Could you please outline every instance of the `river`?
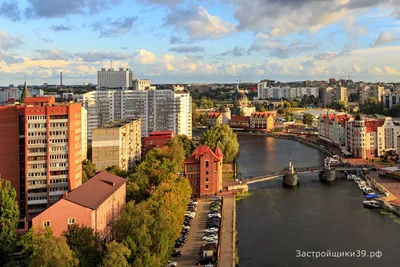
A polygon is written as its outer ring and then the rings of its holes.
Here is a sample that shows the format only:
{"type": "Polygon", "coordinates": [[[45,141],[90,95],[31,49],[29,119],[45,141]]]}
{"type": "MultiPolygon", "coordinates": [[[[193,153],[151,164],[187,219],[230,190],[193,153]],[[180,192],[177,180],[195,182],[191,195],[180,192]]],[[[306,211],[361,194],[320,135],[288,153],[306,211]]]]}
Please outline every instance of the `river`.
{"type": "MultiPolygon", "coordinates": [[[[265,182],[251,186],[250,191],[252,195],[237,202],[237,228],[239,235],[238,245],[240,266],[251,267],[281,266],[312,267],[382,266],[400,266],[400,229],[399,218],[392,215],[381,214],[380,210],[372,210],[364,208],[362,204],[363,196],[355,183],[347,180],[337,180],[330,184],[321,183],[316,174],[299,175],[301,184],[299,188],[292,189],[284,188],[281,179],[265,182]],[[383,254],[381,258],[357,257],[326,258],[298,257],[298,249],[301,253],[324,252],[329,251],[340,252],[351,252],[362,255],[379,251],[383,254]]],[[[243,177],[257,176],[270,172],[277,172],[287,167],[289,158],[293,160],[294,166],[298,168],[317,165],[322,163],[324,154],[313,148],[294,141],[260,136],[239,136],[240,152],[237,160],[239,171],[243,177]]]]}

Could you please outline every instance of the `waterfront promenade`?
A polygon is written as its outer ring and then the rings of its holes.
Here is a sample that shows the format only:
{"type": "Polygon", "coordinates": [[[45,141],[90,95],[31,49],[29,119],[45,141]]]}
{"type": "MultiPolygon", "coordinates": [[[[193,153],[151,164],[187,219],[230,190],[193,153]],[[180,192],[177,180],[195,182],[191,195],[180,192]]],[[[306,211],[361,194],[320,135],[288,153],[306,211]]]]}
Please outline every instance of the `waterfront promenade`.
{"type": "Polygon", "coordinates": [[[236,232],[235,233],[236,225],[236,201],[234,195],[224,195],[222,214],[222,225],[221,229],[222,231],[220,235],[220,255],[218,265],[220,267],[234,267],[235,263],[236,237],[235,238],[236,232]]]}

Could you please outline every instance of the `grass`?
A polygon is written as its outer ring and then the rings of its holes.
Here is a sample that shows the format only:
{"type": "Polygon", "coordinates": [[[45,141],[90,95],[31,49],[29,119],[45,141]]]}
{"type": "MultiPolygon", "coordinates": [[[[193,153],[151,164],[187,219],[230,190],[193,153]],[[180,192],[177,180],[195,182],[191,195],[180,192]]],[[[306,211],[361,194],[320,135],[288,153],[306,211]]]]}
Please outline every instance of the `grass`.
{"type": "Polygon", "coordinates": [[[236,201],[239,201],[247,197],[252,195],[252,193],[251,193],[247,191],[248,192],[241,193],[237,193],[236,196],[236,201]]]}
{"type": "Polygon", "coordinates": [[[239,266],[239,261],[238,248],[237,244],[239,239],[238,235],[238,231],[236,229],[235,231],[235,244],[236,242],[235,251],[235,265],[236,267],[239,266]]]}
{"type": "Polygon", "coordinates": [[[223,173],[222,176],[223,180],[227,181],[234,180],[234,178],[233,165],[231,164],[223,164],[222,169],[223,173]]]}

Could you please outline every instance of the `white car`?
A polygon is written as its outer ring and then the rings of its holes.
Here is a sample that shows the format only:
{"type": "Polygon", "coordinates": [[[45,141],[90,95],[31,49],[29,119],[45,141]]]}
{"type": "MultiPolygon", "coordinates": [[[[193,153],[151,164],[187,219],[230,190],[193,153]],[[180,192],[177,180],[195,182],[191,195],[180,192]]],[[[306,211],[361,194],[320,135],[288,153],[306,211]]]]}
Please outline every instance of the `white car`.
{"type": "Polygon", "coordinates": [[[189,217],[193,219],[195,216],[196,215],[190,214],[185,214],[186,217],[189,217]]]}
{"type": "Polygon", "coordinates": [[[190,226],[183,225],[182,228],[185,229],[189,230],[190,228],[190,226]]]}
{"type": "Polygon", "coordinates": [[[197,214],[195,212],[187,211],[186,210],[185,215],[191,215],[195,216],[197,214]]]}
{"type": "Polygon", "coordinates": [[[167,263],[166,267],[176,267],[178,265],[177,262],[169,261],[168,260],[168,265],[167,263]]]}
{"type": "Polygon", "coordinates": [[[207,241],[214,241],[218,240],[218,236],[214,235],[216,236],[204,236],[203,235],[202,240],[207,241]]]}
{"type": "Polygon", "coordinates": [[[216,196],[214,197],[210,200],[215,201],[222,200],[222,197],[220,196],[216,196]]]}
{"type": "Polygon", "coordinates": [[[192,205],[198,205],[198,201],[196,200],[191,200],[190,203],[192,205]]]}
{"type": "Polygon", "coordinates": [[[221,214],[219,213],[216,213],[212,214],[208,214],[207,217],[210,218],[216,217],[221,218],[221,214]]]}
{"type": "Polygon", "coordinates": [[[206,228],[205,233],[217,233],[219,229],[214,227],[211,228],[207,229],[206,228]]]}

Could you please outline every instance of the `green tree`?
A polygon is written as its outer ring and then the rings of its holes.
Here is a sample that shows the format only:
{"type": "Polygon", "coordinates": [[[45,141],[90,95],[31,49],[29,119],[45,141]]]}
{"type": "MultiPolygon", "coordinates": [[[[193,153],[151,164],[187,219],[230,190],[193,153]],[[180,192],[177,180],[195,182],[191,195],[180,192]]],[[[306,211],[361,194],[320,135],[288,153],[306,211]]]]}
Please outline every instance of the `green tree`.
{"type": "Polygon", "coordinates": [[[119,166],[113,165],[114,166],[110,166],[106,168],[106,171],[117,176],[121,177],[125,177],[127,176],[127,172],[121,169],[119,166]]]}
{"type": "Polygon", "coordinates": [[[333,101],[331,105],[332,108],[338,110],[345,110],[346,108],[346,106],[344,102],[342,101],[333,101]]]}
{"type": "Polygon", "coordinates": [[[197,111],[197,106],[193,101],[192,104],[192,124],[193,126],[197,126],[200,122],[200,115],[197,111]]]}
{"type": "Polygon", "coordinates": [[[377,104],[378,102],[376,98],[374,97],[370,97],[367,99],[367,103],[372,104],[377,104]]]}
{"type": "Polygon", "coordinates": [[[96,175],[96,167],[90,160],[86,160],[82,162],[82,183],[86,182],[87,180],[96,175]]]}
{"type": "Polygon", "coordinates": [[[217,125],[202,134],[200,141],[203,145],[208,145],[213,151],[218,144],[224,156],[224,163],[229,163],[233,161],[236,157],[239,151],[239,145],[238,141],[237,136],[233,131],[228,125],[217,125]]]}
{"type": "Polygon", "coordinates": [[[298,102],[294,101],[290,101],[290,104],[292,108],[297,108],[299,106],[298,102]]]}
{"type": "Polygon", "coordinates": [[[131,256],[131,251],[124,245],[120,243],[114,241],[106,245],[107,246],[106,255],[101,265],[101,267],[128,267],[130,266],[127,260],[127,258],[131,256]]]}
{"type": "Polygon", "coordinates": [[[55,267],[59,266],[68,267],[74,267],[79,265],[79,261],[74,255],[73,251],[69,247],[66,241],[66,238],[64,237],[57,238],[53,236],[52,232],[50,228],[45,229],[43,233],[37,232],[32,228],[22,239],[21,243],[23,247],[23,257],[28,267],[55,267]]]}
{"type": "Polygon", "coordinates": [[[307,125],[310,126],[313,124],[313,120],[314,118],[312,114],[308,113],[304,113],[303,116],[302,122],[307,125]]]}
{"type": "Polygon", "coordinates": [[[185,135],[180,135],[176,138],[178,138],[178,142],[183,146],[185,153],[185,157],[189,157],[194,151],[195,147],[191,139],[185,135]]]}
{"type": "Polygon", "coordinates": [[[287,101],[285,101],[287,100],[283,101],[283,107],[284,109],[291,108],[291,104],[287,101]]]}
{"type": "Polygon", "coordinates": [[[205,98],[204,98],[200,100],[200,108],[203,109],[209,109],[213,108],[213,104],[214,105],[212,101],[205,98]]]}
{"type": "Polygon", "coordinates": [[[68,245],[78,258],[80,267],[88,267],[97,266],[101,263],[103,255],[103,244],[99,234],[93,231],[93,229],[85,226],[71,225],[66,233],[64,233],[68,245]]]}
{"type": "Polygon", "coordinates": [[[10,254],[14,252],[16,239],[15,235],[18,223],[19,217],[19,213],[18,204],[16,198],[16,192],[9,181],[7,181],[0,177],[0,265],[5,264],[9,259],[10,254]]]}

